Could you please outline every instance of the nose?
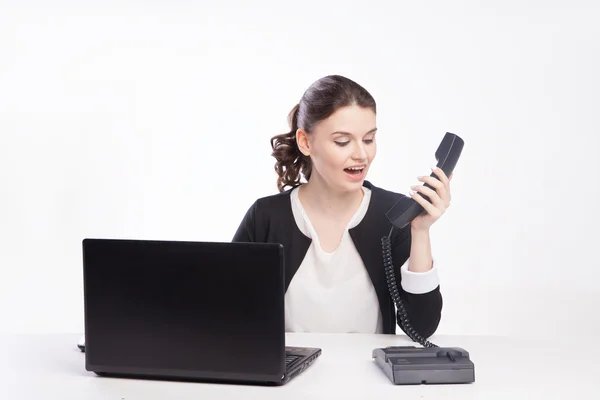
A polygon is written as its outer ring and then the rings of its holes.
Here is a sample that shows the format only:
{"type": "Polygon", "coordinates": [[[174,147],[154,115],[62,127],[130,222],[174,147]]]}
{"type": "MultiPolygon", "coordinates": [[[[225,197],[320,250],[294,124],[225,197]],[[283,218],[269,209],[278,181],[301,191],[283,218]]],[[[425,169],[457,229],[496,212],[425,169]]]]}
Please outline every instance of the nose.
{"type": "Polygon", "coordinates": [[[365,146],[362,142],[359,142],[354,148],[353,155],[352,153],[352,158],[356,160],[365,160],[367,157],[367,152],[365,146]]]}

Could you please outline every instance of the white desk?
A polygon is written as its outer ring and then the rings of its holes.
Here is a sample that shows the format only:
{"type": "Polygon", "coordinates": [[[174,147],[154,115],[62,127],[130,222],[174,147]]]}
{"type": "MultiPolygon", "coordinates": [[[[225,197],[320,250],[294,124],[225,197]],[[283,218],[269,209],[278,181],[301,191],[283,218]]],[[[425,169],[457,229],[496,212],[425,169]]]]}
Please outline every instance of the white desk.
{"type": "Polygon", "coordinates": [[[0,398],[8,400],[35,399],[54,400],[87,400],[220,399],[372,399],[387,395],[394,399],[443,399],[452,397],[458,399],[538,399],[559,398],[600,399],[600,349],[586,338],[576,344],[577,335],[565,340],[537,339],[520,340],[508,337],[435,337],[431,340],[438,345],[462,347],[469,351],[475,366],[475,384],[432,386],[394,386],[371,359],[371,352],[374,347],[414,344],[404,336],[312,334],[288,334],[288,345],[322,347],[323,353],[313,365],[283,387],[271,387],[124,379],[99,377],[84,370],[84,355],[75,347],[79,335],[0,335],[0,398]]]}

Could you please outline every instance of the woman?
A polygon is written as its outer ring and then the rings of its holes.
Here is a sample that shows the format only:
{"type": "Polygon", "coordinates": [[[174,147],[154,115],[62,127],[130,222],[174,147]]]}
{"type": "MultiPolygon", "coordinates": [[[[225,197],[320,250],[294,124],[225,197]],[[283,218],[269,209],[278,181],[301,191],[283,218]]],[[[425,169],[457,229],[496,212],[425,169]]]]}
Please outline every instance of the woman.
{"type": "MultiPolygon", "coordinates": [[[[370,94],[356,82],[338,75],[324,77],[311,85],[289,115],[290,131],[271,138],[279,193],[256,200],[244,217],[232,241],[240,242],[266,242],[283,244],[285,257],[285,308],[286,332],[329,332],[396,333],[396,323],[407,333],[396,311],[387,285],[382,253],[382,237],[389,235],[391,224],[384,215],[403,195],[379,188],[365,179],[376,154],[376,103],[370,94]],[[307,183],[300,182],[303,174],[307,183]]],[[[436,331],[441,317],[442,297],[431,253],[429,230],[433,223],[444,213],[450,202],[449,180],[441,170],[433,170],[440,180],[423,175],[409,195],[427,210],[404,229],[394,229],[391,238],[391,253],[400,292],[410,324],[422,337],[427,338],[436,331]],[[432,205],[421,197],[421,193],[432,199],[432,205]],[[423,183],[429,183],[436,191],[424,187],[423,183]]]]}

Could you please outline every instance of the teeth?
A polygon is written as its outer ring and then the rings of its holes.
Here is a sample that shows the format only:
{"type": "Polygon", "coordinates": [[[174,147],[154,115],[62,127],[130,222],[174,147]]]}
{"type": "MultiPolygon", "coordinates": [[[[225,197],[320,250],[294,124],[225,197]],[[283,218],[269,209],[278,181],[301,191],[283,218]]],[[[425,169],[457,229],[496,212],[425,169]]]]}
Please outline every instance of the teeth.
{"type": "Polygon", "coordinates": [[[355,170],[356,171],[361,170],[365,167],[351,167],[347,169],[351,170],[355,170]]]}

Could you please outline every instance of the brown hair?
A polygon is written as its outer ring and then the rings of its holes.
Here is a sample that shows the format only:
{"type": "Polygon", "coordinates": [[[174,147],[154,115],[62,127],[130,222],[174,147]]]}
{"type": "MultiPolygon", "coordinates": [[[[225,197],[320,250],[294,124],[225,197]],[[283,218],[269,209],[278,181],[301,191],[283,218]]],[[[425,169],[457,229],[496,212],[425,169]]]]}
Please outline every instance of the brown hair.
{"type": "Polygon", "coordinates": [[[300,184],[301,174],[308,180],[311,174],[312,168],[310,157],[306,157],[299,149],[296,140],[296,132],[300,128],[310,134],[315,124],[327,118],[340,108],[353,105],[371,109],[376,113],[376,102],[368,91],[357,83],[345,77],[338,75],[330,75],[322,78],[313,83],[306,91],[298,104],[293,107],[288,116],[290,131],[271,138],[271,145],[273,150],[271,154],[276,160],[275,169],[278,175],[277,186],[281,193],[287,186],[294,187],[300,184]]]}

